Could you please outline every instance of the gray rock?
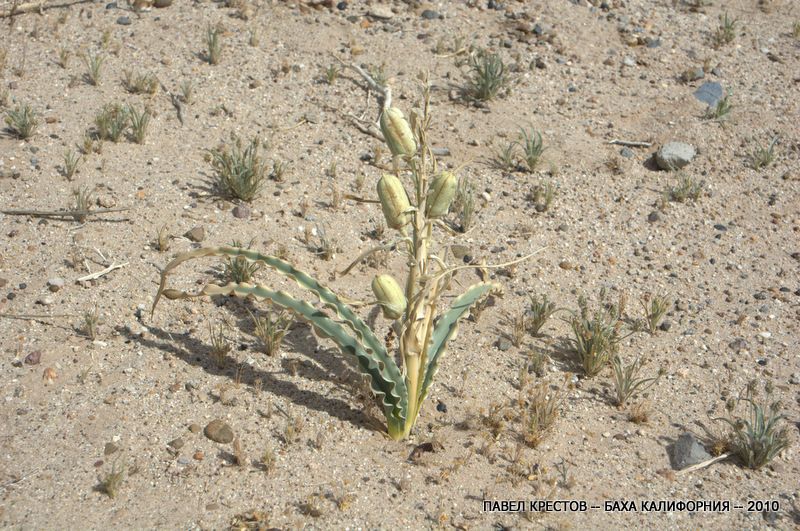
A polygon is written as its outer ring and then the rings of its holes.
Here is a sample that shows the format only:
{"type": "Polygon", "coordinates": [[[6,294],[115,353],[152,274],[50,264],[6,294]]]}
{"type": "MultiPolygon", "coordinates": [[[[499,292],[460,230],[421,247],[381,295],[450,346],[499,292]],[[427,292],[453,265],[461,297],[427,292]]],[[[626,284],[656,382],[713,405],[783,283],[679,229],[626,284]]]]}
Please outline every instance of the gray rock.
{"type": "Polygon", "coordinates": [[[632,158],[636,155],[635,154],[631,149],[627,147],[623,147],[620,151],[620,155],[625,158],[632,158]]]}
{"type": "Polygon", "coordinates": [[[223,444],[227,444],[232,442],[234,438],[233,432],[230,426],[221,420],[215,419],[206,426],[204,430],[206,437],[215,442],[223,444]]]}
{"type": "Polygon", "coordinates": [[[131,24],[131,19],[127,16],[122,16],[117,19],[116,23],[120,25],[124,25],[126,26],[131,24]]]}
{"type": "Polygon", "coordinates": [[[179,437],[167,443],[169,447],[173,448],[174,450],[178,450],[182,448],[183,447],[185,443],[183,439],[179,437]]]}
{"type": "Polygon", "coordinates": [[[502,338],[498,340],[497,344],[497,348],[501,351],[507,351],[512,347],[512,343],[507,339],[506,338],[502,338]]]}
{"type": "Polygon", "coordinates": [[[389,7],[385,6],[373,6],[368,13],[368,16],[375,19],[388,20],[394,17],[394,14],[389,7]]]}
{"type": "Polygon", "coordinates": [[[233,208],[232,212],[233,216],[239,219],[249,219],[251,215],[251,211],[249,207],[245,205],[238,205],[233,208]]]}
{"type": "Polygon", "coordinates": [[[205,230],[203,226],[196,226],[185,233],[184,236],[193,242],[202,242],[205,238],[205,230]]]}
{"type": "Polygon", "coordinates": [[[683,433],[672,447],[672,460],[673,468],[680,470],[707,460],[711,459],[711,456],[694,436],[690,433],[683,433]]]}
{"type": "Polygon", "coordinates": [[[661,216],[659,212],[657,211],[652,211],[648,216],[647,220],[652,223],[654,223],[660,220],[661,216]]]}
{"type": "Polygon", "coordinates": [[[426,9],[421,14],[422,19],[431,20],[441,18],[440,14],[434,10],[426,9]]]}
{"type": "Polygon", "coordinates": [[[661,147],[656,154],[655,159],[659,168],[663,170],[675,170],[684,167],[693,159],[696,154],[695,148],[688,144],[681,142],[669,142],[661,147]]]}
{"type": "Polygon", "coordinates": [[[723,89],[720,83],[716,82],[711,82],[709,81],[700,86],[694,93],[695,98],[711,107],[715,107],[720,99],[723,97],[723,89]]]}

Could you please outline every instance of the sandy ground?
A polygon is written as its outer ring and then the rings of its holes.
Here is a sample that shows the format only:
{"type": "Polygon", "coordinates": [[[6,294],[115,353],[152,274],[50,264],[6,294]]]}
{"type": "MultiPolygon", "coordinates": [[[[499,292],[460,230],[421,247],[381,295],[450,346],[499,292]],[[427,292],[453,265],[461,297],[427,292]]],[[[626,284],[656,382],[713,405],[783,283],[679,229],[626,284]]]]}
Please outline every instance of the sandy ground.
{"type": "MultiPolygon", "coordinates": [[[[241,2],[183,2],[142,12],[92,2],[0,19],[0,86],[7,110],[28,103],[41,119],[35,135],[25,142],[7,132],[0,137],[0,195],[3,209],[50,211],[70,208],[75,187],[93,189],[93,208],[127,208],[79,221],[0,214],[0,423],[0,526],[11,528],[220,528],[243,525],[283,528],[598,528],[617,527],[792,528],[800,522],[798,430],[800,419],[800,134],[800,39],[792,33],[800,12],[792,1],[727,2],[729,17],[737,19],[732,42],[716,48],[711,41],[723,8],[668,2],[507,1],[491,10],[486,2],[342,2],[241,2]],[[246,310],[267,306],[240,300],[164,301],[150,318],[160,270],[176,252],[238,240],[266,253],[286,252],[290,260],[351,299],[370,298],[369,281],[379,271],[363,263],[346,277],[332,275],[376,242],[368,235],[382,218],[379,207],[346,199],[332,207],[332,193],[370,195],[388,159],[378,140],[357,128],[353,117],[376,120],[376,100],[353,70],[344,69],[331,84],[324,78],[335,57],[383,71],[400,108],[407,112],[420,101],[418,71],[431,72],[434,146],[450,150],[439,162],[472,179],[479,209],[467,235],[439,235],[443,242],[464,245],[472,259],[500,263],[542,249],[533,259],[491,275],[505,286],[505,296],[461,328],[445,359],[411,440],[395,443],[382,434],[383,419],[367,395],[354,363],[300,322],[292,327],[278,356],[263,355],[246,310]],[[648,294],[667,293],[670,303],[664,330],[631,336],[619,346],[624,360],[647,356],[646,374],[667,371],[647,393],[649,420],[637,425],[613,404],[611,369],[585,379],[565,344],[571,333],[562,311],[520,346],[508,345],[504,315],[523,312],[530,294],[546,295],[560,307],[575,310],[580,293],[596,304],[602,287],[614,301],[624,292],[630,316],[640,317],[639,299],[648,294]],[[724,425],[710,420],[751,381],[772,382],[792,444],[768,466],[750,471],[732,458],[686,475],[673,471],[672,446],[685,431],[704,436],[699,421],[722,432],[724,425]],[[264,158],[288,165],[282,182],[269,181],[244,217],[214,191],[208,153],[233,135],[268,143],[264,158]],[[576,373],[563,397],[558,420],[536,449],[524,445],[514,411],[521,372],[536,352],[550,356],[540,378],[557,391],[567,372],[576,373]],[[64,151],[77,149],[101,108],[110,102],[150,108],[153,116],[144,144],[103,141],[101,152],[85,156],[71,181],[62,174],[64,151]],[[460,98],[470,46],[499,52],[510,72],[509,92],[479,106],[460,98]],[[657,204],[680,176],[654,168],[652,154],[669,140],[690,143],[698,152],[682,174],[706,185],[697,202],[657,204]],[[497,150],[516,139],[521,127],[540,130],[546,147],[543,163],[532,173],[499,169],[489,162],[497,150]],[[193,101],[182,106],[181,124],[169,94],[131,95],[123,86],[124,71],[152,72],[173,95],[185,81],[194,85],[193,101]],[[485,511],[483,500],[585,500],[586,512],[508,513],[485,511]],[[730,93],[731,113],[722,120],[703,119],[706,108],[692,93],[705,81],[717,81],[730,93]],[[730,511],[642,511],[641,500],[729,500],[730,511]],[[208,323],[227,323],[225,336],[233,347],[223,368],[210,357],[208,323]],[[339,251],[328,262],[303,242],[306,229],[324,231],[339,251]],[[220,64],[204,61],[207,26],[224,27],[220,64]],[[553,183],[558,191],[548,211],[539,213],[527,195],[541,183],[553,183]],[[238,446],[210,441],[203,429],[215,418],[229,424],[238,446]],[[761,170],[751,169],[747,155],[776,138],[775,161],[761,170]],[[87,84],[81,53],[104,57],[100,85],[87,84]],[[122,469],[124,478],[113,499],[99,487],[103,479],[122,469]],[[94,341],[87,336],[82,317],[96,308],[101,320],[94,341]],[[410,458],[415,445],[433,441],[437,451],[410,458]],[[161,228],[173,237],[166,253],[156,249],[161,228]],[[705,66],[704,79],[682,81],[684,71],[705,66]],[[114,264],[124,266],[93,280],[76,280],[114,264]],[[748,500],[770,501],[770,511],[748,511],[748,500]],[[184,233],[203,226],[203,243],[191,242],[184,233]],[[623,150],[612,139],[652,143],[623,150]],[[617,500],[635,501],[637,511],[623,510],[617,500]],[[494,432],[487,417],[503,422],[494,432]]],[[[219,260],[183,266],[172,282],[187,289],[219,278],[219,260]]],[[[262,269],[256,280],[288,289],[289,283],[262,269]]],[[[400,273],[404,260],[392,255],[380,269],[400,273]]],[[[462,286],[477,281],[474,271],[459,275],[462,286]]]]}

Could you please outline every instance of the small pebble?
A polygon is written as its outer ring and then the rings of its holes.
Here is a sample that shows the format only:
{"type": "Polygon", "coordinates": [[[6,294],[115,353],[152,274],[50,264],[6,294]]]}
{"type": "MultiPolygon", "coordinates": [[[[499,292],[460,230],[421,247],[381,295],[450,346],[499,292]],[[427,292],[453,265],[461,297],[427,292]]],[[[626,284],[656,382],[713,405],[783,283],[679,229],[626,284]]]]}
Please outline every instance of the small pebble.
{"type": "Polygon", "coordinates": [[[440,14],[433,10],[427,9],[422,12],[421,16],[423,19],[430,20],[441,18],[440,14]]]}
{"type": "Polygon", "coordinates": [[[107,442],[104,447],[104,455],[107,456],[111,455],[117,452],[119,449],[118,445],[112,442],[107,442]]]}
{"type": "Polygon", "coordinates": [[[206,233],[205,235],[205,230],[203,226],[196,226],[185,233],[184,236],[188,239],[193,242],[201,242],[205,239],[206,233]]]}
{"type": "Polygon", "coordinates": [[[245,205],[238,205],[233,208],[232,212],[233,216],[239,219],[249,219],[251,215],[251,211],[249,207],[245,205]]]}
{"type": "Polygon", "coordinates": [[[198,450],[194,453],[193,458],[198,461],[202,461],[204,458],[204,454],[203,452],[198,450]]]}
{"type": "Polygon", "coordinates": [[[169,447],[174,448],[172,449],[178,450],[184,446],[184,440],[179,437],[167,443],[169,447]]]}
{"type": "Polygon", "coordinates": [[[36,365],[40,363],[41,359],[42,352],[40,350],[36,350],[29,353],[25,358],[24,363],[28,365],[36,365]]]}
{"type": "Polygon", "coordinates": [[[122,16],[117,19],[116,23],[119,25],[124,25],[126,26],[131,24],[131,19],[127,16],[122,16]]]}
{"type": "Polygon", "coordinates": [[[447,413],[448,408],[447,408],[446,404],[440,401],[439,401],[436,408],[437,410],[438,411],[442,413],[447,413]]]}
{"type": "Polygon", "coordinates": [[[661,214],[657,211],[652,211],[648,216],[648,221],[652,223],[659,221],[661,218],[661,214]]]}
{"type": "Polygon", "coordinates": [[[48,288],[51,292],[57,292],[64,287],[65,281],[59,277],[55,277],[48,280],[47,284],[48,288]]]}

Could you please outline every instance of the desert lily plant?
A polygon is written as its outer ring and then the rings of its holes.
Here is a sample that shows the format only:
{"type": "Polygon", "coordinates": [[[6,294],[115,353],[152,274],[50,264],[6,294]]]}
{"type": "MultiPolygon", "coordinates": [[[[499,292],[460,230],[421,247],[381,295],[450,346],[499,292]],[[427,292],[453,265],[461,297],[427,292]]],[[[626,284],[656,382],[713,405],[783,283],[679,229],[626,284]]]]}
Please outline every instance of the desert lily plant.
{"type": "Polygon", "coordinates": [[[353,307],[321,283],[284,260],[239,247],[223,247],[198,249],[178,256],[164,268],[153,308],[161,298],[176,299],[218,295],[252,296],[269,301],[308,322],[321,337],[331,338],[342,352],[356,357],[360,371],[368,377],[371,388],[386,418],[388,435],[395,440],[407,439],[414,426],[450,339],[454,336],[460,319],[466,316],[474,305],[489,296],[499,294],[500,286],[492,282],[476,283],[454,299],[446,311],[440,312],[439,305],[456,271],[473,266],[447,266],[433,241],[434,230],[448,230],[442,219],[448,212],[456,191],[458,178],[452,173],[439,171],[427,139],[427,127],[429,123],[429,90],[426,86],[421,111],[412,113],[410,123],[399,109],[391,106],[391,91],[386,87],[381,111],[380,126],[394,160],[393,173],[384,174],[376,186],[387,227],[396,231],[397,240],[365,252],[342,273],[345,274],[372,253],[394,248],[406,258],[407,270],[403,286],[387,273],[379,274],[372,281],[374,300],[390,323],[391,330],[384,341],[354,312],[353,307]],[[325,308],[320,309],[287,293],[262,284],[230,283],[224,286],[210,284],[193,294],[166,287],[167,277],[180,265],[189,260],[209,256],[242,257],[250,262],[263,264],[274,271],[294,280],[302,288],[314,294],[325,308]]]}

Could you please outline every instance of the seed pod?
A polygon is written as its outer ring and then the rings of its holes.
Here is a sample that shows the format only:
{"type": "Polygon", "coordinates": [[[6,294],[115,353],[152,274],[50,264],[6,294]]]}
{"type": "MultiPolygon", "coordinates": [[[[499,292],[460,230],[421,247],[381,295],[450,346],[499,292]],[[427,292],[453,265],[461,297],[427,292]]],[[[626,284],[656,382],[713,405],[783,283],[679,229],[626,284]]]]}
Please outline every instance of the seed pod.
{"type": "Polygon", "coordinates": [[[431,218],[437,218],[447,214],[456,192],[458,183],[455,175],[449,172],[443,172],[432,180],[428,193],[426,201],[426,215],[431,218]]]}
{"type": "Polygon", "coordinates": [[[384,174],[377,184],[377,191],[388,227],[398,230],[407,224],[410,220],[410,216],[408,212],[410,208],[410,204],[407,195],[403,186],[398,178],[389,174],[384,174]]]}
{"type": "Polygon", "coordinates": [[[407,304],[406,298],[403,291],[393,277],[387,274],[382,274],[375,277],[372,282],[372,289],[378,302],[381,306],[385,317],[392,320],[400,318],[403,314],[406,308],[407,304]]]}
{"type": "Polygon", "coordinates": [[[413,155],[416,151],[416,143],[412,131],[401,110],[394,107],[386,109],[381,115],[380,120],[380,128],[386,142],[390,150],[394,156],[403,155],[413,155]]]}

